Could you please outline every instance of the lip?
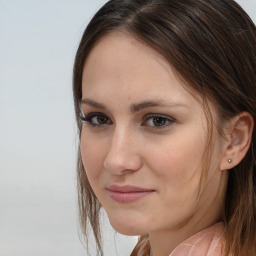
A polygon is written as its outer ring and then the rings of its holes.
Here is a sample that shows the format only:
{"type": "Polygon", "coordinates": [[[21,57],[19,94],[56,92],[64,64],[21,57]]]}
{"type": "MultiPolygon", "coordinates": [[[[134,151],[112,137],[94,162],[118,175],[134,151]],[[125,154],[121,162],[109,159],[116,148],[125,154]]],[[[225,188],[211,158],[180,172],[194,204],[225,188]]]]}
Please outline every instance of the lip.
{"type": "Polygon", "coordinates": [[[110,197],[115,201],[121,203],[128,203],[133,202],[145,197],[150,194],[156,191],[152,189],[148,189],[127,185],[121,186],[113,184],[113,185],[108,186],[106,189],[110,197]]]}

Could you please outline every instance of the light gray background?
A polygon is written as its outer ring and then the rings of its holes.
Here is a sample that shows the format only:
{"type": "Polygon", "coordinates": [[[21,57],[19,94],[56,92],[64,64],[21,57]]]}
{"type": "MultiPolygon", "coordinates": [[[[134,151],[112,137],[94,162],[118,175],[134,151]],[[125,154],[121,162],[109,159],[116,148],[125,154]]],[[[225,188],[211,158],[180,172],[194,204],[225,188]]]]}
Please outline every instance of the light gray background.
{"type": "MultiPolygon", "coordinates": [[[[71,88],[72,78],[72,66],[75,53],[79,41],[86,24],[98,8],[106,1],[102,0],[8,0],[0,0],[0,256],[74,256],[87,255],[79,237],[76,200],[75,156],[76,152],[76,132],[73,109],[71,88]]],[[[115,235],[106,221],[105,227],[105,238],[106,256],[128,255],[136,239],[115,235]]],[[[239,2],[256,22],[256,0],[240,0],[239,2]]]]}

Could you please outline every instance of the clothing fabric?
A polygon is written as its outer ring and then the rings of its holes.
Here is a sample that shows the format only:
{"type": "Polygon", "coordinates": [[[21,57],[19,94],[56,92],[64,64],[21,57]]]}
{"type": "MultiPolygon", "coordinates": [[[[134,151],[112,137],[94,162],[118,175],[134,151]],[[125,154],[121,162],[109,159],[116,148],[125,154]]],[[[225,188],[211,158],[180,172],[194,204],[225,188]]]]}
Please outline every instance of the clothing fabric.
{"type": "Polygon", "coordinates": [[[183,242],[173,250],[173,252],[168,256],[223,256],[224,254],[224,246],[223,227],[223,223],[219,222],[214,225],[199,232],[194,235],[183,242]]]}

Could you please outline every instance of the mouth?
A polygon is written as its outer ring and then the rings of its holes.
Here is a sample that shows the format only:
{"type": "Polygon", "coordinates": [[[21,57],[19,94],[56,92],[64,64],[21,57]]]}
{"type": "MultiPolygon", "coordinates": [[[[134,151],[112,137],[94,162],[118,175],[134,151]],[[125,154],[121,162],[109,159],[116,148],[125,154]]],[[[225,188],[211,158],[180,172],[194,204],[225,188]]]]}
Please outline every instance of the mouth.
{"type": "Polygon", "coordinates": [[[146,189],[138,187],[136,187],[128,185],[123,186],[115,185],[111,185],[106,188],[106,189],[110,197],[115,201],[121,203],[128,203],[136,201],[145,197],[155,192],[155,190],[150,189],[146,189]]]}

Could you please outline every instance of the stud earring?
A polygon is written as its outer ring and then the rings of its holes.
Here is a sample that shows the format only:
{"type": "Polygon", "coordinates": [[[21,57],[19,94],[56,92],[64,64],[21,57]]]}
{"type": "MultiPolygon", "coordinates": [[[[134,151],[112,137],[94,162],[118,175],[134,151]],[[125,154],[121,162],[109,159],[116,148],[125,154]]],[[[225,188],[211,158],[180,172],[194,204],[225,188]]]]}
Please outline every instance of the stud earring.
{"type": "Polygon", "coordinates": [[[232,159],[228,159],[228,163],[232,163],[232,159]]]}

